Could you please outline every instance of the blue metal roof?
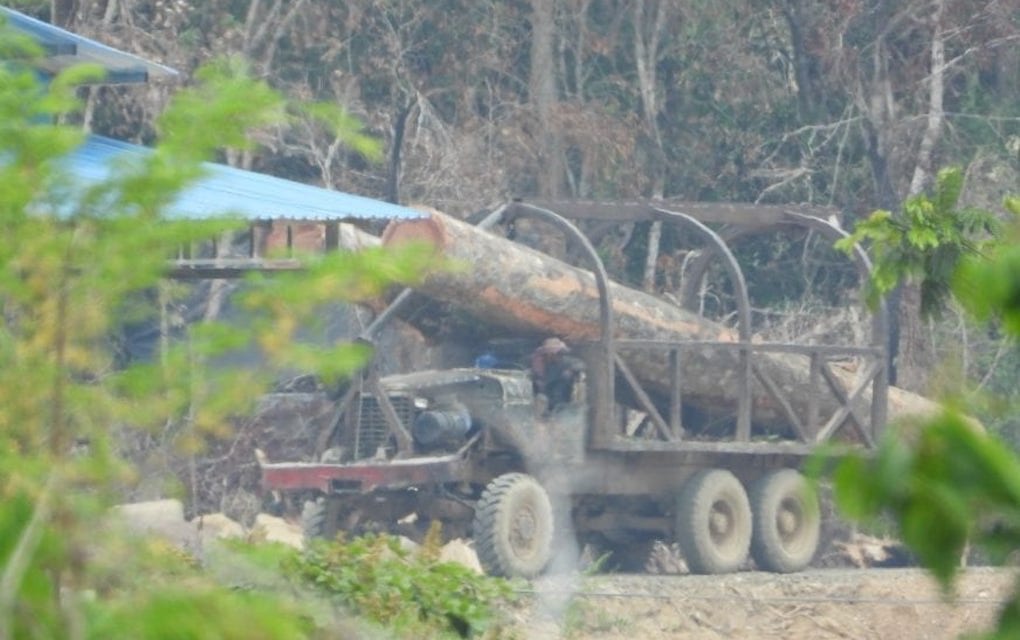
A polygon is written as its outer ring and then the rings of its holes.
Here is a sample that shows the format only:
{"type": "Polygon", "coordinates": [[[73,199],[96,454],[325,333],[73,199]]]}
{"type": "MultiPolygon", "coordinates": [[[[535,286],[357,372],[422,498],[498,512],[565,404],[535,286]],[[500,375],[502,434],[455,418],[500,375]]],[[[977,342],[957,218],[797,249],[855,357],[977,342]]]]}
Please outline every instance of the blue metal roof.
{"type": "MultiPolygon", "coordinates": [[[[214,163],[204,163],[207,175],[184,191],[166,213],[167,217],[182,219],[206,219],[229,215],[249,220],[285,219],[315,221],[332,221],[344,219],[373,220],[405,219],[422,217],[422,213],[412,209],[382,201],[318,187],[214,163]]],[[[68,170],[80,187],[88,187],[110,177],[112,161],[121,162],[135,158],[141,159],[152,151],[148,148],[98,136],[92,135],[68,157],[68,170]]]]}
{"type": "Polygon", "coordinates": [[[106,70],[106,76],[101,82],[105,84],[143,83],[150,79],[175,77],[179,75],[176,70],[121,51],[41,21],[5,7],[0,7],[0,15],[10,27],[33,38],[44,49],[44,57],[40,64],[42,71],[53,74],[75,64],[88,63],[97,64],[106,70]]]}

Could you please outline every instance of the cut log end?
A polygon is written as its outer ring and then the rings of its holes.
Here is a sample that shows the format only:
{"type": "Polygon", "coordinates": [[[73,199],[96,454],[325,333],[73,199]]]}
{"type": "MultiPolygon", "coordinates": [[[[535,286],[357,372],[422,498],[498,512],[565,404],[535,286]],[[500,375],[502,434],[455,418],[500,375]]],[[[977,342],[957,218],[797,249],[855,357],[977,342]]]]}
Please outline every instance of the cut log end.
{"type": "Polygon", "coordinates": [[[433,215],[428,217],[405,220],[395,220],[388,224],[382,235],[382,244],[387,247],[398,247],[413,244],[424,244],[432,247],[438,252],[444,251],[447,247],[447,235],[442,217],[433,215]]]}

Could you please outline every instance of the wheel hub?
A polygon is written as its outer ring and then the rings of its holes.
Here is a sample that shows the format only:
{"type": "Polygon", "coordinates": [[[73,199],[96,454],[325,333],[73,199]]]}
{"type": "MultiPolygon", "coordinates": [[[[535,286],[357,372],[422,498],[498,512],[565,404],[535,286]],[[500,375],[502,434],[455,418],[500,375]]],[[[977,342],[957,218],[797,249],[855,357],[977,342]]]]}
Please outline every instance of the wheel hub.
{"type": "Polygon", "coordinates": [[[530,509],[521,509],[516,513],[512,523],[511,534],[511,541],[514,547],[520,549],[525,549],[530,547],[535,537],[537,528],[535,516],[530,509]]]}
{"type": "Polygon", "coordinates": [[[709,530],[714,539],[723,539],[728,536],[733,527],[733,514],[725,503],[719,503],[714,505],[709,517],[709,530]]]}
{"type": "Polygon", "coordinates": [[[784,510],[779,513],[777,519],[777,528],[782,536],[789,536],[797,531],[797,518],[796,514],[788,510],[784,510]]]}
{"type": "Polygon", "coordinates": [[[794,500],[784,500],[781,505],[776,515],[776,524],[777,530],[780,536],[785,539],[789,539],[795,537],[801,527],[802,515],[799,505],[794,500]]]}

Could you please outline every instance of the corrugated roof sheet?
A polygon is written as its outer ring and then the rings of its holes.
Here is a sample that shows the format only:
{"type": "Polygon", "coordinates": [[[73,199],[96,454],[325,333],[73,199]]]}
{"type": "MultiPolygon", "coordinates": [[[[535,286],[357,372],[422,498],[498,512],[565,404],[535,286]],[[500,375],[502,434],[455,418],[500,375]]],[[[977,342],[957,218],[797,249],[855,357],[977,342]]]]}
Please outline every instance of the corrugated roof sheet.
{"type": "MultiPolygon", "coordinates": [[[[208,219],[228,214],[250,220],[283,219],[317,221],[352,219],[360,220],[417,218],[423,216],[419,211],[374,199],[326,189],[215,163],[205,163],[208,175],[183,192],[166,213],[170,218],[193,219],[208,219]]],[[[80,186],[86,187],[109,178],[113,159],[142,158],[151,152],[149,148],[93,135],[68,158],[68,169],[80,186]]]]}
{"type": "Polygon", "coordinates": [[[9,26],[33,38],[44,50],[45,56],[40,65],[45,72],[55,73],[74,64],[91,63],[99,65],[107,71],[107,77],[102,81],[107,84],[124,83],[142,83],[154,78],[171,78],[179,75],[176,70],[121,51],[41,21],[5,7],[0,7],[0,13],[6,20],[9,26]]]}

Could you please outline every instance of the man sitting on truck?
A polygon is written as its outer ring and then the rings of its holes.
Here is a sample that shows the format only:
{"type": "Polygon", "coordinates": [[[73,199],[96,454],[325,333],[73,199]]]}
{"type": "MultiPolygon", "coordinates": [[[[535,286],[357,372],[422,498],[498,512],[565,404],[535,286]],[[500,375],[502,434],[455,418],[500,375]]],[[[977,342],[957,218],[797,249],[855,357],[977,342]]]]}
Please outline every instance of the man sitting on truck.
{"type": "Polygon", "coordinates": [[[556,407],[572,400],[575,385],[583,370],[583,364],[579,359],[569,356],[570,349],[563,341],[555,337],[547,338],[532,354],[530,366],[536,402],[540,409],[540,413],[547,414],[556,407]]]}

